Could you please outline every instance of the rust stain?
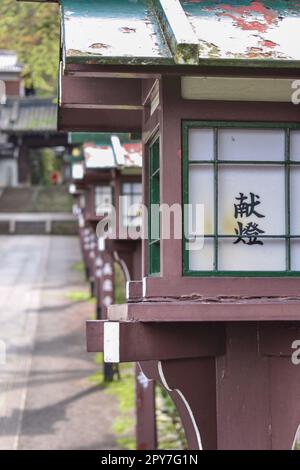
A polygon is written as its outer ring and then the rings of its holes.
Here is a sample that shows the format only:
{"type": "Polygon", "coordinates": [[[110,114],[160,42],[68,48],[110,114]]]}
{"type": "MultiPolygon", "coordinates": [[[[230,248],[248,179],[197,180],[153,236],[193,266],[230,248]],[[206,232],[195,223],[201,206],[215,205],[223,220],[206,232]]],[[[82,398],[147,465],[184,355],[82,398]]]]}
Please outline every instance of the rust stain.
{"type": "Polygon", "coordinates": [[[235,7],[230,5],[222,4],[218,6],[225,11],[222,13],[218,13],[217,16],[223,16],[231,18],[234,22],[234,25],[239,28],[246,31],[257,31],[261,33],[265,33],[268,29],[268,28],[277,24],[278,20],[277,16],[275,11],[265,7],[260,1],[253,1],[250,5],[246,6],[241,6],[235,7]],[[254,18],[258,15],[262,15],[263,19],[261,22],[254,18]]]}
{"type": "Polygon", "coordinates": [[[135,33],[136,31],[136,29],[134,28],[132,28],[124,26],[124,27],[119,28],[119,30],[123,33],[127,34],[131,33],[135,33]]]}
{"type": "Polygon", "coordinates": [[[89,48],[96,49],[108,49],[110,46],[108,44],[102,43],[94,43],[90,45],[89,48]]]}
{"type": "Polygon", "coordinates": [[[82,55],[82,52],[80,50],[74,49],[68,49],[67,51],[67,55],[70,56],[78,56],[82,55]]]}
{"type": "Polygon", "coordinates": [[[247,56],[250,58],[272,58],[272,52],[270,51],[264,51],[259,47],[249,47],[251,48],[247,48],[247,56]]]}
{"type": "Polygon", "coordinates": [[[280,45],[270,40],[262,40],[260,44],[264,47],[270,48],[274,48],[280,45]]]}

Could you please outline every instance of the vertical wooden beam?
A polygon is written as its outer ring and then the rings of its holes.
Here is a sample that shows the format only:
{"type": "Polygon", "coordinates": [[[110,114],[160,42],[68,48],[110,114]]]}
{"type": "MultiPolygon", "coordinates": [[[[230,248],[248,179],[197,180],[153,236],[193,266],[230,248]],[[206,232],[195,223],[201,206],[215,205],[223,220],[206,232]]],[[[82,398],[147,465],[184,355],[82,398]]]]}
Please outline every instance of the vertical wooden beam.
{"type": "Polygon", "coordinates": [[[30,182],[31,174],[30,161],[29,148],[27,145],[22,142],[20,146],[18,160],[18,175],[19,183],[24,184],[25,184],[30,182]]]}
{"type": "Polygon", "coordinates": [[[155,401],[155,381],[147,378],[138,363],[135,364],[136,388],[136,446],[137,450],[155,450],[157,447],[156,412],[155,401]]]}
{"type": "MultiPolygon", "coordinates": [[[[165,204],[170,207],[174,204],[182,206],[182,181],[181,158],[181,119],[180,108],[177,104],[180,102],[181,86],[179,77],[163,77],[161,81],[160,91],[162,108],[161,121],[161,137],[160,141],[161,147],[161,156],[160,160],[161,176],[160,190],[161,196],[161,204],[165,204]]],[[[181,239],[161,239],[161,275],[166,279],[179,278],[182,274],[182,243],[181,239]]],[[[161,222],[161,233],[163,234],[165,230],[165,223],[162,217],[161,222]]],[[[172,231],[174,232],[174,225],[172,220],[171,227],[171,236],[173,236],[172,231]]],[[[182,227],[182,221],[178,222],[182,227]]]]}

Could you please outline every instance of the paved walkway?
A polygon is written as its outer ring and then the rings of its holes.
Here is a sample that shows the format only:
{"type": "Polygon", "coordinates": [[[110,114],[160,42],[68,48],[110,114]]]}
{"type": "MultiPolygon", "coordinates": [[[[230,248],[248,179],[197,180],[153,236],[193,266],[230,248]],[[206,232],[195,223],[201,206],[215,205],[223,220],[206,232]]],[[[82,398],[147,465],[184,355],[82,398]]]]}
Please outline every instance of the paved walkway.
{"type": "Polygon", "coordinates": [[[76,237],[21,236],[0,237],[0,345],[6,344],[6,364],[0,366],[0,449],[117,449],[111,430],[112,421],[117,412],[115,398],[105,394],[88,379],[96,370],[92,355],[85,353],[85,320],[93,316],[93,305],[86,303],[74,303],[67,298],[67,294],[73,291],[81,291],[88,288],[82,282],[81,275],[71,267],[80,260],[79,245],[76,237]]]}

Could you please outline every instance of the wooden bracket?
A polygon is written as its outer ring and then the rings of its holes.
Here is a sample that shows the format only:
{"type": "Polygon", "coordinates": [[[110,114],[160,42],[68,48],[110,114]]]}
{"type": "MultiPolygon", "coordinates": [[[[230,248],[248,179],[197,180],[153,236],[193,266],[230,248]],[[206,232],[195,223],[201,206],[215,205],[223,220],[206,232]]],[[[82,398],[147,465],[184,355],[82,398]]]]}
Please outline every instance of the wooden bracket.
{"type": "Polygon", "coordinates": [[[216,375],[215,358],[211,357],[202,357],[198,358],[183,359],[168,361],[162,361],[144,362],[140,363],[141,368],[148,379],[153,379],[161,383],[168,393],[175,404],[181,418],[190,450],[197,449],[203,449],[208,450],[217,449],[216,375]]]}
{"type": "Polygon", "coordinates": [[[97,321],[87,321],[87,350],[90,352],[104,352],[104,356],[105,362],[135,362],[142,361],[163,360],[179,358],[184,358],[217,356],[223,354],[225,350],[225,339],[224,328],[222,324],[197,323],[155,323],[127,322],[97,321]]]}

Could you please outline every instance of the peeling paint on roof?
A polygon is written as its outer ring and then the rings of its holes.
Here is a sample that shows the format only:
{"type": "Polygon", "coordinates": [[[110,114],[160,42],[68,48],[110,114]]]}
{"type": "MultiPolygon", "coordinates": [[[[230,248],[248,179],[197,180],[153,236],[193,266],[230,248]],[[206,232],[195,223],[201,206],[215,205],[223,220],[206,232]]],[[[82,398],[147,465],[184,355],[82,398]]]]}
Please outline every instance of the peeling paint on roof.
{"type": "Polygon", "coordinates": [[[139,142],[128,142],[121,144],[119,137],[116,135],[111,135],[111,140],[109,144],[104,143],[98,144],[91,142],[87,142],[83,144],[83,152],[86,168],[91,169],[101,169],[124,168],[142,168],[142,144],[139,142]],[[118,154],[119,150],[122,154],[122,158],[120,159],[118,154]]]}
{"type": "Polygon", "coordinates": [[[160,29],[156,18],[145,0],[89,0],[62,0],[63,12],[65,48],[67,63],[70,57],[74,63],[74,57],[79,62],[83,60],[89,63],[161,63],[168,61],[174,61],[160,29]]]}
{"type": "Polygon", "coordinates": [[[300,61],[300,1],[284,0],[230,0],[181,0],[182,6],[199,40],[200,50],[200,59],[259,59],[300,61]]]}
{"type": "Polygon", "coordinates": [[[124,152],[125,167],[142,167],[142,145],[139,141],[138,143],[123,143],[122,148],[124,152]]]}
{"type": "Polygon", "coordinates": [[[91,143],[87,143],[83,145],[83,150],[86,168],[91,169],[97,169],[116,168],[116,162],[114,153],[113,149],[111,145],[98,145],[91,143]]]}
{"type": "Polygon", "coordinates": [[[174,0],[174,9],[171,0],[61,0],[63,16],[64,59],[66,63],[148,65],[162,64],[166,65],[183,64],[198,65],[198,63],[236,65],[258,65],[300,66],[300,0],[174,0]]]}

